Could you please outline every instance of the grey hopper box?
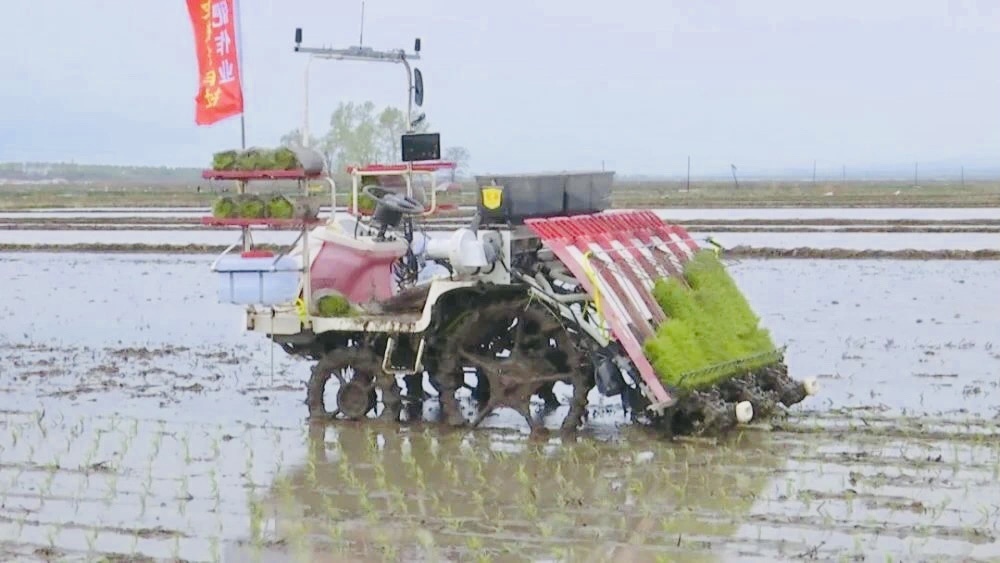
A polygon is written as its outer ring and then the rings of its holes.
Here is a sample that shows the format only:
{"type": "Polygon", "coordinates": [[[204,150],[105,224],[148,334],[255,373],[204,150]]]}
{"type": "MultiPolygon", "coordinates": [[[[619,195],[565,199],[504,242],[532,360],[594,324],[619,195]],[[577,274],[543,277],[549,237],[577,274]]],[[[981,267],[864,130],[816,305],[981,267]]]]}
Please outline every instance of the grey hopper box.
{"type": "Polygon", "coordinates": [[[599,212],[610,208],[610,193],[613,182],[614,172],[599,171],[593,172],[569,172],[524,174],[488,174],[475,176],[479,193],[477,207],[485,222],[507,222],[517,224],[528,218],[579,215],[599,212]],[[484,204],[484,188],[498,187],[503,191],[500,209],[491,209],[484,204]]]}

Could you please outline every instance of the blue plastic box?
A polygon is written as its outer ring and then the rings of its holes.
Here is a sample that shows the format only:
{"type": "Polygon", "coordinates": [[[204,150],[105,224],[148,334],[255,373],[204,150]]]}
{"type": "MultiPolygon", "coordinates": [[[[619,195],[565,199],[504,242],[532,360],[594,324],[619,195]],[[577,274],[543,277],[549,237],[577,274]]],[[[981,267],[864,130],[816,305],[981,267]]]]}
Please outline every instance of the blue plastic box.
{"type": "Polygon", "coordinates": [[[220,258],[215,268],[219,275],[218,297],[221,302],[248,305],[252,304],[267,305],[283,304],[292,302],[297,298],[299,291],[300,272],[297,260],[288,256],[284,256],[277,260],[273,257],[245,257],[238,255],[231,255],[220,258]]]}

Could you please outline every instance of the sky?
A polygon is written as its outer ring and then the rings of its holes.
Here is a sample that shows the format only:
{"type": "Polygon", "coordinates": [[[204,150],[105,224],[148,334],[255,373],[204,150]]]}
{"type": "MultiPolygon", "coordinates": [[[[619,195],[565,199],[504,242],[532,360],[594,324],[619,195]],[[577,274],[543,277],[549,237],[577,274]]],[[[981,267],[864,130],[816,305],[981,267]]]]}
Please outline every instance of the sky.
{"type": "MultiPolygon", "coordinates": [[[[497,173],[601,168],[625,174],[683,174],[690,155],[693,174],[727,173],[732,162],[742,171],[819,168],[821,174],[840,175],[841,169],[937,162],[1000,165],[1000,3],[995,0],[715,0],[711,2],[655,0],[508,0],[502,3],[461,0],[365,0],[364,44],[378,49],[413,48],[413,38],[421,37],[426,118],[446,146],[466,146],[472,171],[497,173]]],[[[195,126],[194,103],[198,80],[193,33],[184,1],[117,0],[7,0],[0,24],[0,64],[6,75],[0,95],[0,161],[61,161],[132,165],[207,166],[214,151],[240,146],[239,117],[211,126],[195,126]]],[[[294,28],[303,27],[303,45],[344,47],[359,44],[361,0],[247,0],[238,2],[248,146],[276,146],[281,135],[302,125],[307,55],[293,52],[294,28]]],[[[406,104],[406,78],[401,65],[318,60],[311,63],[309,76],[310,130],[323,132],[338,102],[372,100],[377,106],[406,104]]]]}

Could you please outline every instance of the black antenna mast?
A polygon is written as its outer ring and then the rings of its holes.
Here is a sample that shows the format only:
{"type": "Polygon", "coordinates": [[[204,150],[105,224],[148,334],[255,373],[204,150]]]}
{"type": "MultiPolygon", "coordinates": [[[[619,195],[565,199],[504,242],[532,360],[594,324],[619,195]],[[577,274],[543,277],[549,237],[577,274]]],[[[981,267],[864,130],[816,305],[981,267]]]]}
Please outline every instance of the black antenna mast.
{"type": "Polygon", "coordinates": [[[360,29],[359,46],[363,46],[363,41],[364,19],[364,11],[365,5],[364,0],[362,0],[361,5],[361,16],[360,29]]]}

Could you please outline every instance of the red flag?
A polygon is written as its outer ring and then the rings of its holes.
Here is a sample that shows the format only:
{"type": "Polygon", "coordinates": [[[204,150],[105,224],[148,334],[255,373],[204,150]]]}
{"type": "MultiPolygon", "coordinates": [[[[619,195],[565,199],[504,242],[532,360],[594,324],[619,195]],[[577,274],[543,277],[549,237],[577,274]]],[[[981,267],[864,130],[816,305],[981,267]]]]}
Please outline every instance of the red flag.
{"type": "Polygon", "coordinates": [[[196,98],[196,125],[209,125],[243,112],[243,98],[237,52],[234,0],[186,0],[189,14],[193,26],[199,71],[200,84],[196,98]]]}

